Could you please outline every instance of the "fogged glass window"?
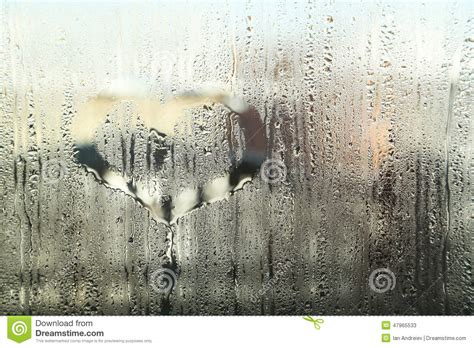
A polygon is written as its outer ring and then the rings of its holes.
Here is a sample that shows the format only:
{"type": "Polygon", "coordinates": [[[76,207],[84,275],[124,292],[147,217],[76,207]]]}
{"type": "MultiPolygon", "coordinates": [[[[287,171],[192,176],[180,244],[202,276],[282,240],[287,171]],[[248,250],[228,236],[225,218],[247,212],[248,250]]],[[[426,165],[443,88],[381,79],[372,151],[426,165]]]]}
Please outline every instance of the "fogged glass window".
{"type": "Polygon", "coordinates": [[[281,314],[472,314],[473,148],[472,114],[474,35],[471,2],[376,2],[252,1],[184,1],[96,3],[92,2],[53,3],[2,2],[0,10],[0,314],[281,314]]]}

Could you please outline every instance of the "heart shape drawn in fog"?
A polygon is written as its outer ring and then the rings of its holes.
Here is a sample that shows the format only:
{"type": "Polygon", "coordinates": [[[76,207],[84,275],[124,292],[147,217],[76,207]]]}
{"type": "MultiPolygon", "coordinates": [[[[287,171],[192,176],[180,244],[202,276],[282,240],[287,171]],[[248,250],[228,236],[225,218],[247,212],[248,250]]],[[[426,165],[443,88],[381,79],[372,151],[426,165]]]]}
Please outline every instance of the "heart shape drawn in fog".
{"type": "Polygon", "coordinates": [[[154,219],[167,225],[175,224],[177,219],[194,210],[205,205],[225,198],[243,188],[244,184],[253,179],[264,161],[267,150],[267,140],[265,130],[258,111],[240,98],[220,91],[203,91],[181,94],[163,103],[145,94],[121,93],[109,90],[89,99],[79,110],[71,125],[71,134],[74,141],[76,161],[85,167],[87,171],[92,172],[101,183],[110,188],[119,190],[132,197],[150,211],[154,219]],[[129,178],[113,169],[109,163],[99,152],[94,142],[94,135],[114,106],[123,101],[131,101],[135,103],[142,121],[149,130],[165,137],[174,135],[175,126],[185,115],[186,110],[207,105],[220,104],[230,111],[227,114],[227,137],[231,145],[232,132],[230,119],[234,114],[245,138],[245,145],[239,161],[234,154],[230,155],[231,165],[228,171],[221,176],[198,187],[189,187],[175,197],[150,195],[145,186],[140,181],[129,178]]]}

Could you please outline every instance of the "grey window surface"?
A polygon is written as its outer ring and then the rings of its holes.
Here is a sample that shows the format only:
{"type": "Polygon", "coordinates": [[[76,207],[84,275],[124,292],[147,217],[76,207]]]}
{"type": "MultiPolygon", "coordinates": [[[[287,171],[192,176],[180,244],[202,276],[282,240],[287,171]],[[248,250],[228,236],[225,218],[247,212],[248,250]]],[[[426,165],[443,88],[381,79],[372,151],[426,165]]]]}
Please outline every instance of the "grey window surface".
{"type": "Polygon", "coordinates": [[[472,270],[474,152],[472,127],[474,54],[473,4],[469,2],[423,2],[249,1],[79,2],[1,2],[0,11],[0,314],[163,315],[285,315],[472,314],[473,293],[472,270]]]}

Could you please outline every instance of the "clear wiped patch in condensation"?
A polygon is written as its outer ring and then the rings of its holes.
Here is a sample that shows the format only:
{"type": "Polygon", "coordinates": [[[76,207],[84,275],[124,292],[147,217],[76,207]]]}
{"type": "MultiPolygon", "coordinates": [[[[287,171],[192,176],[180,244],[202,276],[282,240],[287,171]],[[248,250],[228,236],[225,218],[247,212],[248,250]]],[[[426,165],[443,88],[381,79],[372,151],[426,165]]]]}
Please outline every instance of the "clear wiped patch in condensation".
{"type": "MultiPolygon", "coordinates": [[[[151,212],[152,216],[158,221],[168,225],[174,224],[181,217],[192,211],[210,203],[224,199],[235,192],[243,188],[244,184],[252,180],[258,172],[265,159],[267,150],[267,141],[264,127],[258,111],[240,98],[226,93],[215,91],[204,91],[184,93],[163,104],[145,95],[138,96],[126,95],[117,91],[111,90],[90,99],[78,113],[72,124],[71,131],[75,144],[75,159],[89,171],[93,173],[98,181],[107,187],[119,190],[132,197],[151,212]],[[230,154],[231,167],[227,173],[200,186],[187,188],[176,196],[160,194],[151,196],[143,183],[118,172],[114,170],[112,165],[100,154],[94,142],[94,134],[114,105],[123,101],[135,101],[142,120],[151,132],[162,138],[174,135],[176,126],[180,120],[184,118],[185,111],[193,108],[210,104],[221,104],[229,110],[228,117],[236,115],[245,139],[243,153],[240,159],[236,158],[235,153],[230,154]]],[[[229,126],[226,135],[231,144],[232,133],[229,126]]]]}

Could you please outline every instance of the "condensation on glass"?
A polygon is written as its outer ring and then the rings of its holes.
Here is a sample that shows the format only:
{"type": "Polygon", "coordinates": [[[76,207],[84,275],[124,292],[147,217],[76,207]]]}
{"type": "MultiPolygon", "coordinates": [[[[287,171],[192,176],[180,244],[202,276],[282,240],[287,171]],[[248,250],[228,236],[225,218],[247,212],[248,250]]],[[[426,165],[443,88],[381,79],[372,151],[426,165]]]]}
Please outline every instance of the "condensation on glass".
{"type": "Polygon", "coordinates": [[[166,2],[132,4],[54,3],[44,4],[4,2],[0,5],[0,314],[229,314],[472,314],[473,153],[472,138],[474,28],[473,6],[468,1],[427,3],[278,1],[166,2]]]}

